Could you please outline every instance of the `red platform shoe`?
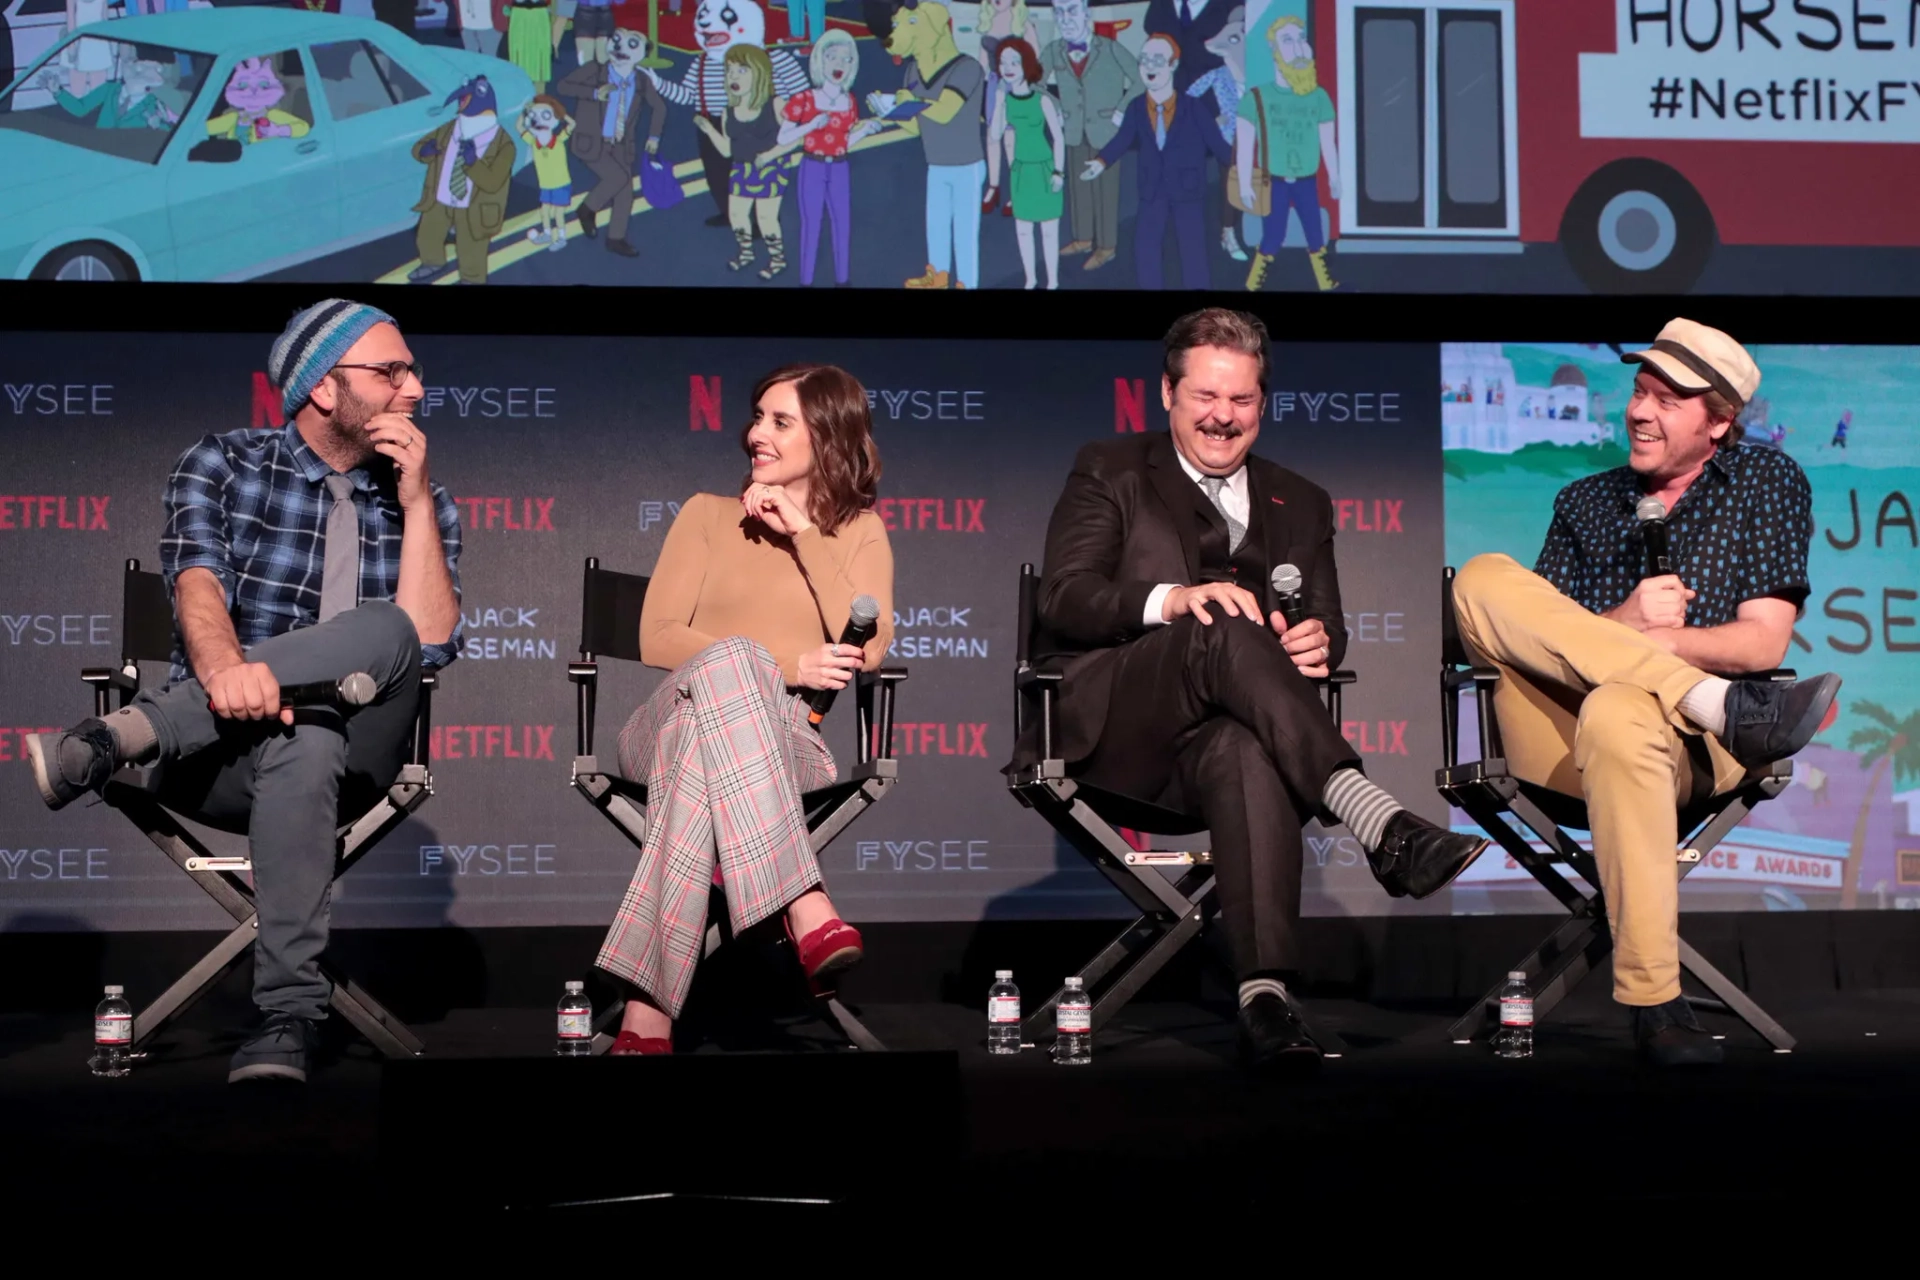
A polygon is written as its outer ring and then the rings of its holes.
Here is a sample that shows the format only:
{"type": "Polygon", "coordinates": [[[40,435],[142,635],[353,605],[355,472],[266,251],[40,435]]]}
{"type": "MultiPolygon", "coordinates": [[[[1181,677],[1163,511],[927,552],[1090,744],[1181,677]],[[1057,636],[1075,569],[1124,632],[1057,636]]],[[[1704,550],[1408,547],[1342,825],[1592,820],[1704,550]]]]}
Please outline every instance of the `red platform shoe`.
{"type": "Polygon", "coordinates": [[[641,1037],[630,1031],[622,1030],[608,1051],[608,1056],[670,1055],[673,1051],[670,1039],[641,1037]]]}
{"type": "Polygon", "coordinates": [[[836,917],[827,922],[800,939],[795,940],[790,920],[786,922],[787,935],[794,944],[801,966],[815,994],[822,994],[831,984],[830,980],[860,962],[864,957],[862,937],[857,930],[836,917]]]}

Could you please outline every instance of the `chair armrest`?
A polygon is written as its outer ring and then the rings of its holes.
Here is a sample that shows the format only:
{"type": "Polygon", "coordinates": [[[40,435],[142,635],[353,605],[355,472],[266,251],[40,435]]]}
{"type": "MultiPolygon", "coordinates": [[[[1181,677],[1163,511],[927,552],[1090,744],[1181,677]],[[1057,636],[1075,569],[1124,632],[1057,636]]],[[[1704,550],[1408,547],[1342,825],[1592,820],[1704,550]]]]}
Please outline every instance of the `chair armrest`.
{"type": "Polygon", "coordinates": [[[597,703],[597,685],[598,663],[591,660],[569,662],[567,669],[568,680],[576,685],[576,755],[591,757],[594,753],[594,732],[597,703]]]}
{"type": "Polygon", "coordinates": [[[1064,672],[1028,669],[1016,672],[1016,689],[1023,691],[1040,685],[1051,685],[1056,686],[1062,682],[1064,677],[1064,672]]]}
{"type": "Polygon", "coordinates": [[[115,689],[130,693],[137,692],[140,687],[137,679],[129,675],[123,670],[115,668],[87,668],[82,670],[80,677],[83,682],[99,690],[115,689]]]}
{"type": "Polygon", "coordinates": [[[856,674],[856,762],[861,765],[869,763],[877,754],[880,759],[891,759],[896,686],[908,680],[909,670],[904,667],[883,667],[873,672],[862,671],[856,674]]]}
{"type": "Polygon", "coordinates": [[[1332,670],[1326,677],[1314,679],[1313,683],[1320,689],[1328,711],[1336,726],[1340,727],[1343,716],[1343,687],[1356,683],[1357,673],[1348,669],[1332,670]]]}
{"type": "Polygon", "coordinates": [[[432,727],[432,697],[440,682],[437,671],[422,671],[420,678],[420,696],[416,718],[412,764],[425,766],[429,763],[432,727]]]}
{"type": "Polygon", "coordinates": [[[1357,673],[1348,669],[1339,669],[1331,672],[1322,679],[1322,683],[1337,685],[1349,685],[1357,682],[1357,673]]]}

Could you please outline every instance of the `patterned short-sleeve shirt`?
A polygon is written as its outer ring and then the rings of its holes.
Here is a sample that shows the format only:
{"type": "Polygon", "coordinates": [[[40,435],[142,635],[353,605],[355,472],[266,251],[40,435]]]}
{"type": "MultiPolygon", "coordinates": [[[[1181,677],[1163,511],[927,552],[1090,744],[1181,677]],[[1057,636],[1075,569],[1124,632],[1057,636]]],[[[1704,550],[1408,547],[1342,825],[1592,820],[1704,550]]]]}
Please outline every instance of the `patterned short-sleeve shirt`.
{"type": "MultiPolygon", "coordinates": [[[[1785,452],[1757,446],[1739,445],[1719,450],[1667,517],[1669,552],[1678,577],[1697,595],[1687,606],[1688,626],[1718,626],[1735,620],[1741,602],[1775,596],[1801,606],[1809,592],[1808,555],[1812,535],[1811,490],[1803,470],[1785,452]]],[[[1634,471],[1624,466],[1575,481],[1557,494],[1551,526],[1534,569],[1567,596],[1597,614],[1617,607],[1646,575],[1647,556],[1635,511],[1644,494],[1634,471]]]]}

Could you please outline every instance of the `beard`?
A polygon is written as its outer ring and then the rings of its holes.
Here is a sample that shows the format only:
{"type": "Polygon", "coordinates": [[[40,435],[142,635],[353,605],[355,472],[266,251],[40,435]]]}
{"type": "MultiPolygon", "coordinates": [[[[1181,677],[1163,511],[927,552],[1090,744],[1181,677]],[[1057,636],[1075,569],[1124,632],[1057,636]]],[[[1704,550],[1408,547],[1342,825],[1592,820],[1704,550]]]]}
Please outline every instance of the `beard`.
{"type": "Polygon", "coordinates": [[[325,431],[329,440],[338,451],[354,458],[362,466],[377,457],[367,433],[367,425],[373,417],[386,411],[386,406],[362,399],[343,382],[337,381],[336,405],[325,421],[325,431]]]}
{"type": "Polygon", "coordinates": [[[1317,86],[1317,72],[1314,60],[1305,58],[1300,65],[1290,64],[1276,60],[1276,69],[1296,95],[1305,95],[1311,93],[1317,86]]]}

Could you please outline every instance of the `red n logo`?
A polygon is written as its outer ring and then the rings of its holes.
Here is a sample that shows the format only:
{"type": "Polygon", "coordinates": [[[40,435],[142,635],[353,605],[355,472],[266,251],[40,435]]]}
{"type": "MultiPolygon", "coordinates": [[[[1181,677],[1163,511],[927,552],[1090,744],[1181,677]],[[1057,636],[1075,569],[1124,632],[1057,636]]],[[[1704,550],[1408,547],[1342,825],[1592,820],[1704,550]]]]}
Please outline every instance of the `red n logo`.
{"type": "Polygon", "coordinates": [[[1145,384],[1143,380],[1114,378],[1114,428],[1116,433],[1143,433],[1145,429],[1145,384]]]}
{"type": "Polygon", "coordinates": [[[722,378],[717,375],[707,379],[696,374],[690,375],[689,430],[698,431],[704,426],[707,431],[721,431],[720,418],[722,378]]]}
{"type": "Polygon", "coordinates": [[[281,394],[273,388],[265,372],[256,370],[252,375],[252,395],[250,429],[259,429],[267,424],[277,428],[285,425],[281,394]]]}

